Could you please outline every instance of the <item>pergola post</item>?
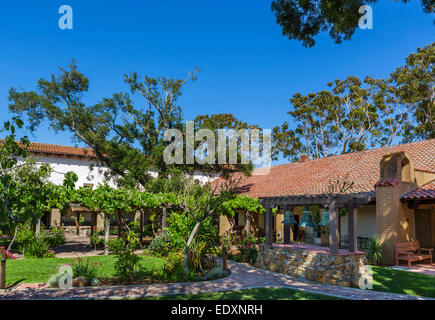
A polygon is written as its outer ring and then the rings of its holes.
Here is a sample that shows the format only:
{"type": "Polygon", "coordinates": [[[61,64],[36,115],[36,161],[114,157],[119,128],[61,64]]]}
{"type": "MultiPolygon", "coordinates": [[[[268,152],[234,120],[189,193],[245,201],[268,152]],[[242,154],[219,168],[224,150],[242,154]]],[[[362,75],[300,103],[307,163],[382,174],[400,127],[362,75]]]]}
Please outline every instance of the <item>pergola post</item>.
{"type": "Polygon", "coordinates": [[[329,238],[330,250],[331,254],[337,254],[339,246],[338,241],[338,208],[336,208],[336,199],[332,200],[328,207],[329,211],[329,238]]]}
{"type": "Polygon", "coordinates": [[[163,233],[163,229],[166,228],[167,224],[166,222],[167,214],[167,209],[168,208],[164,207],[162,209],[162,231],[163,233]]]}
{"type": "Polygon", "coordinates": [[[356,252],[358,248],[357,247],[357,209],[353,201],[352,201],[348,203],[348,227],[349,233],[348,237],[349,243],[349,248],[348,248],[350,252],[356,252]]]}
{"type": "Polygon", "coordinates": [[[249,237],[250,237],[250,227],[251,229],[250,221],[251,215],[249,211],[246,211],[246,236],[249,237]]]}
{"type": "Polygon", "coordinates": [[[144,218],[144,214],[143,209],[138,210],[140,211],[139,225],[140,235],[140,243],[144,242],[143,241],[143,232],[144,218]]]}
{"type": "Polygon", "coordinates": [[[272,236],[273,230],[272,217],[273,219],[272,211],[272,207],[271,205],[267,205],[266,209],[265,218],[265,235],[266,237],[265,242],[267,245],[271,245],[272,243],[272,236]]]}
{"type": "Polygon", "coordinates": [[[40,234],[41,224],[41,220],[42,219],[38,218],[37,217],[35,230],[36,236],[39,236],[40,234]]]}
{"type": "MultiPolygon", "coordinates": [[[[291,224],[287,223],[284,223],[283,238],[284,245],[285,244],[290,244],[291,242],[291,224]]],[[[294,207],[289,205],[287,206],[285,211],[291,211],[289,212],[292,214],[293,208],[294,207]]],[[[285,220],[285,212],[284,213],[284,222],[285,220]]]]}

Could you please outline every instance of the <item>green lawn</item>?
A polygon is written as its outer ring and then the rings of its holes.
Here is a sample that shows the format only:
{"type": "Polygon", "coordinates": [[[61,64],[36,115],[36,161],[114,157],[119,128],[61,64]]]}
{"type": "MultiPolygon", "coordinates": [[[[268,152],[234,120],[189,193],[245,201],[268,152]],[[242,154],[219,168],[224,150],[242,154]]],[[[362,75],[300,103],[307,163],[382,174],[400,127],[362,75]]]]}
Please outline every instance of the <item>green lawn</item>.
{"type": "MultiPolygon", "coordinates": [[[[372,266],[373,274],[374,278],[373,289],[379,291],[422,296],[435,298],[435,276],[426,275],[398,270],[392,270],[382,267],[372,266]]],[[[46,283],[50,277],[56,272],[56,267],[70,262],[71,258],[52,258],[36,259],[31,259],[7,260],[6,277],[6,284],[9,285],[20,282],[25,283],[46,283]]],[[[213,293],[208,293],[196,295],[187,295],[158,297],[158,299],[270,299],[328,299],[330,298],[287,289],[278,289],[265,288],[259,289],[213,293]]],[[[104,275],[104,277],[110,277],[114,275],[114,265],[115,261],[114,256],[95,256],[90,258],[90,262],[101,262],[104,275]]],[[[163,259],[149,256],[141,256],[143,266],[149,270],[157,270],[162,267],[165,263],[163,259]]]]}
{"type": "MultiPolygon", "coordinates": [[[[17,282],[28,283],[45,283],[56,271],[57,266],[71,262],[71,258],[54,258],[30,259],[24,258],[26,259],[7,260],[6,275],[6,284],[9,285],[17,282]]],[[[91,262],[102,262],[102,269],[105,277],[109,277],[113,276],[115,272],[114,267],[115,260],[114,256],[111,255],[107,256],[97,256],[89,257],[91,262]]],[[[157,270],[163,266],[165,262],[160,258],[145,256],[141,256],[143,266],[149,270],[157,270]]]]}
{"type": "Polygon", "coordinates": [[[379,291],[390,292],[411,295],[416,295],[435,298],[435,276],[426,275],[417,273],[398,270],[392,270],[382,267],[372,266],[373,274],[373,289],[379,291]]]}
{"type": "Polygon", "coordinates": [[[285,288],[256,288],[254,289],[238,290],[222,292],[216,292],[196,294],[178,295],[171,295],[142,298],[145,300],[339,300],[338,298],[321,295],[285,288]]]}

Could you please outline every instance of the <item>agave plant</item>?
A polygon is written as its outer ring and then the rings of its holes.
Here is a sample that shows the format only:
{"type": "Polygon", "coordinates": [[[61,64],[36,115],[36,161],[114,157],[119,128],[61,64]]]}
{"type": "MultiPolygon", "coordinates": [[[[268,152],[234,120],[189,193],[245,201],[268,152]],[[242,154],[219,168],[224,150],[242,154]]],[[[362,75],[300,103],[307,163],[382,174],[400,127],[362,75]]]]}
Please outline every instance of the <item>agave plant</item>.
{"type": "Polygon", "coordinates": [[[378,265],[382,263],[384,258],[383,253],[383,244],[378,240],[376,236],[375,236],[370,240],[368,249],[367,258],[370,264],[378,265]]]}

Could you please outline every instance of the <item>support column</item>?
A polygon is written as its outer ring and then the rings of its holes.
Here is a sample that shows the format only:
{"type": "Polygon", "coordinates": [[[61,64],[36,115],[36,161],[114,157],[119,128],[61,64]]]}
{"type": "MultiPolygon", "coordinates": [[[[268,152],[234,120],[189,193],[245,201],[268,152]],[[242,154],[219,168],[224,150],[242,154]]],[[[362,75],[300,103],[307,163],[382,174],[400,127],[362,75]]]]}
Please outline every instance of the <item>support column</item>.
{"type": "MultiPolygon", "coordinates": [[[[283,237],[284,243],[285,244],[290,244],[291,242],[291,224],[287,223],[284,223],[283,237]]],[[[287,206],[285,211],[284,214],[284,222],[286,217],[286,212],[289,211],[291,216],[292,216],[293,210],[293,206],[287,206]]]]}
{"type": "Polygon", "coordinates": [[[139,221],[140,238],[140,243],[144,242],[143,241],[143,232],[144,218],[144,214],[142,209],[140,210],[139,211],[139,216],[140,214],[139,221]]]}
{"type": "Polygon", "coordinates": [[[265,220],[265,225],[266,243],[267,245],[271,245],[272,243],[273,223],[272,221],[273,217],[272,211],[272,207],[273,206],[269,205],[266,207],[265,220]]]}
{"type": "Polygon", "coordinates": [[[164,207],[162,209],[162,232],[165,227],[166,229],[167,224],[166,221],[167,213],[167,209],[168,208],[164,207]]]}
{"type": "Polygon", "coordinates": [[[61,225],[61,214],[59,209],[55,208],[53,208],[52,210],[51,208],[50,222],[50,226],[51,228],[60,227],[61,225]]]}
{"type": "Polygon", "coordinates": [[[41,220],[42,219],[38,218],[37,217],[35,230],[36,236],[37,236],[41,235],[40,234],[41,220]]]}
{"type": "Polygon", "coordinates": [[[348,234],[349,248],[348,248],[350,252],[356,252],[358,248],[357,247],[357,209],[352,200],[348,205],[348,234]]]}
{"type": "Polygon", "coordinates": [[[338,208],[336,208],[336,201],[334,198],[330,204],[328,210],[329,208],[329,216],[330,220],[329,225],[329,236],[330,250],[331,254],[337,254],[338,252],[339,245],[338,244],[338,208]]]}
{"type": "Polygon", "coordinates": [[[246,226],[245,224],[246,232],[246,236],[249,237],[250,235],[250,226],[251,228],[250,221],[251,215],[249,211],[247,211],[246,214],[246,226]]]}
{"type": "Polygon", "coordinates": [[[96,219],[96,228],[98,232],[103,231],[105,230],[105,226],[104,213],[95,213],[97,214],[96,219]]]}

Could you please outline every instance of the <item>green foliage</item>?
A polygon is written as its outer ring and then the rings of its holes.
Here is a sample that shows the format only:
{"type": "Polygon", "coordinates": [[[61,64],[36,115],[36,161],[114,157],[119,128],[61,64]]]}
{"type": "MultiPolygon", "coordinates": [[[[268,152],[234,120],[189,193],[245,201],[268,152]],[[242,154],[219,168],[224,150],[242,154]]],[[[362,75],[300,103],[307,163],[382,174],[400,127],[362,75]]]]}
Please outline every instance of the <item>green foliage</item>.
{"type": "Polygon", "coordinates": [[[126,232],[123,236],[112,243],[111,249],[115,256],[116,261],[115,264],[115,268],[116,274],[120,279],[128,281],[133,280],[138,274],[141,270],[140,257],[134,253],[136,247],[138,247],[139,243],[137,235],[132,232],[126,232]]]}
{"type": "Polygon", "coordinates": [[[83,258],[80,257],[71,259],[71,263],[69,264],[72,269],[74,278],[79,277],[84,277],[89,285],[94,281],[102,276],[102,272],[101,270],[102,264],[98,262],[91,262],[89,257],[83,258]]]}
{"type": "Polygon", "coordinates": [[[258,252],[255,244],[264,243],[264,238],[258,238],[252,235],[248,237],[241,235],[240,236],[236,235],[232,235],[229,240],[225,238],[224,242],[227,248],[228,252],[231,252],[230,248],[235,247],[239,250],[239,254],[234,254],[230,253],[227,257],[231,260],[234,260],[240,262],[245,262],[253,264],[255,263],[258,256],[258,252]]]}
{"type": "Polygon", "coordinates": [[[382,263],[383,263],[384,258],[383,251],[383,244],[378,240],[376,236],[374,236],[369,242],[367,257],[369,263],[371,264],[378,265],[382,263]]]}
{"type": "Polygon", "coordinates": [[[399,105],[406,106],[409,111],[413,116],[415,126],[408,124],[404,129],[404,142],[409,142],[418,139],[422,140],[435,138],[435,96],[434,92],[435,82],[435,42],[421,48],[420,46],[416,52],[409,55],[406,59],[406,64],[397,68],[391,75],[385,90],[391,91],[394,95],[385,95],[384,101],[389,105],[395,106],[399,105]]]}
{"type": "Polygon", "coordinates": [[[243,196],[237,196],[227,201],[222,204],[223,214],[234,216],[235,215],[235,211],[239,210],[262,213],[265,212],[265,208],[259,203],[258,199],[247,196],[241,195],[243,196]]]}
{"type": "MultiPolygon", "coordinates": [[[[90,237],[90,243],[95,247],[100,248],[104,247],[105,241],[105,239],[101,237],[99,237],[98,232],[94,231],[92,235],[90,237]]],[[[109,251],[110,249],[110,240],[109,242],[109,251]]]]}
{"type": "Polygon", "coordinates": [[[32,230],[29,224],[19,224],[18,226],[18,230],[17,234],[13,248],[20,252],[24,252],[24,248],[27,247],[25,246],[35,239],[35,234],[32,230]]]}
{"type": "Polygon", "coordinates": [[[194,270],[190,270],[186,274],[183,265],[183,256],[181,252],[172,254],[166,258],[166,263],[159,273],[155,273],[154,277],[163,281],[168,281],[172,282],[177,281],[190,281],[199,280],[199,276],[195,272],[194,270]]]}
{"type": "Polygon", "coordinates": [[[27,243],[24,248],[24,254],[26,258],[44,258],[48,251],[50,247],[50,245],[48,241],[43,237],[36,237],[35,239],[27,243]]]}
{"type": "Polygon", "coordinates": [[[296,92],[290,100],[291,110],[287,113],[292,117],[291,122],[296,124],[296,128],[292,130],[286,120],[281,126],[273,128],[273,154],[276,160],[279,153],[293,161],[298,161],[301,154],[309,155],[312,160],[329,156],[360,151],[373,147],[381,147],[388,146],[399,141],[408,142],[416,140],[435,138],[435,106],[433,90],[435,83],[435,73],[433,67],[435,63],[435,44],[433,43],[423,48],[419,48],[416,53],[409,55],[404,66],[398,68],[385,79],[375,79],[367,76],[363,81],[352,75],[343,80],[338,79],[328,83],[328,89],[315,93],[309,93],[305,95],[296,92]]]}
{"type": "Polygon", "coordinates": [[[153,239],[148,248],[152,255],[159,257],[165,257],[169,254],[174,252],[176,247],[174,246],[169,233],[167,232],[162,232],[153,239]]]}
{"type": "Polygon", "coordinates": [[[205,280],[213,280],[222,278],[228,276],[229,272],[228,270],[223,271],[222,269],[222,265],[218,265],[214,267],[205,274],[202,279],[205,280]]]}
{"type": "Polygon", "coordinates": [[[41,237],[45,238],[51,247],[59,246],[65,243],[65,237],[64,230],[61,228],[54,228],[49,231],[45,231],[41,233],[41,237]]]}
{"type": "Polygon", "coordinates": [[[213,261],[211,257],[207,254],[209,251],[210,247],[207,242],[201,241],[195,238],[189,247],[188,254],[188,263],[189,269],[195,272],[199,272],[201,273],[212,268],[213,266],[213,261]]]}
{"type": "MultiPolygon", "coordinates": [[[[329,31],[329,36],[337,43],[341,43],[344,40],[350,40],[358,26],[358,23],[363,14],[359,13],[359,8],[364,5],[371,5],[376,4],[379,0],[355,0],[339,1],[317,0],[272,0],[271,9],[276,18],[276,23],[280,25],[282,29],[282,34],[286,36],[290,39],[294,39],[302,42],[305,47],[312,47],[315,43],[314,37],[321,32],[329,31]]],[[[428,0],[422,0],[422,6],[425,13],[433,13],[435,9],[432,2],[428,0]]],[[[401,0],[405,3],[409,0],[401,0]]]]}

